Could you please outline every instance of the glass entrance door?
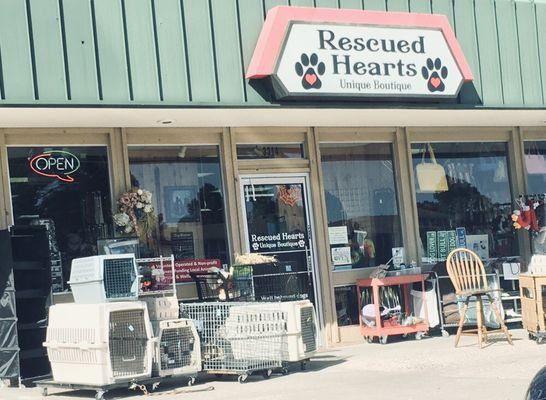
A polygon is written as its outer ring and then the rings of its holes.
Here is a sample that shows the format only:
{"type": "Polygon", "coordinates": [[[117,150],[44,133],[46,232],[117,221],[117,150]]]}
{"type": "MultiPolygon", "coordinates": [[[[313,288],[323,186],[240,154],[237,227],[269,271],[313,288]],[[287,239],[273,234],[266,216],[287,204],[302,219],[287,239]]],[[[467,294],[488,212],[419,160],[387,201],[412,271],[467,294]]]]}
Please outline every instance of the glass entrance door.
{"type": "Polygon", "coordinates": [[[308,193],[307,176],[270,177],[246,177],[241,179],[241,190],[244,209],[246,245],[248,252],[275,256],[279,264],[275,266],[268,265],[254,270],[255,282],[255,294],[258,299],[284,301],[310,299],[315,305],[320,316],[319,297],[316,292],[315,255],[313,249],[313,230],[308,193]]]}

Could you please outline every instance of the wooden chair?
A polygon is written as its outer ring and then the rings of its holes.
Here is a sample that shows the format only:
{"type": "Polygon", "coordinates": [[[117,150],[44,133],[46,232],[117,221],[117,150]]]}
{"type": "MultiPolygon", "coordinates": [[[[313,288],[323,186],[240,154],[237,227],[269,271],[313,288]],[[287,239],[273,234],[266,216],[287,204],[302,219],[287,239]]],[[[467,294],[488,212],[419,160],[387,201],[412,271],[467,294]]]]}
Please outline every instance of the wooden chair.
{"type": "Polygon", "coordinates": [[[459,248],[454,250],[448,255],[446,264],[448,273],[458,296],[462,298],[464,302],[456,337],[455,346],[457,348],[461,335],[477,335],[480,348],[482,348],[482,343],[487,341],[487,336],[488,332],[484,324],[483,305],[482,296],[486,296],[501,328],[488,333],[499,332],[503,331],[509,343],[513,344],[510,334],[492,297],[492,292],[501,290],[493,290],[488,287],[487,279],[485,269],[482,262],[477,254],[470,250],[463,248],[459,248]],[[470,300],[472,296],[476,296],[476,306],[477,328],[463,331],[463,327],[470,300]]]}

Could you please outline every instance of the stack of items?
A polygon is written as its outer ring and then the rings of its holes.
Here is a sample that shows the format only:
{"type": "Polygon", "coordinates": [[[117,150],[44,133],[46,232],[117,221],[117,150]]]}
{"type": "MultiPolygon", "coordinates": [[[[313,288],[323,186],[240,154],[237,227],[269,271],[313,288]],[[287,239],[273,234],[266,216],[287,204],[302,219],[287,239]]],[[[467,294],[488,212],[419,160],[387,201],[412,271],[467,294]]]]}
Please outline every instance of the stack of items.
{"type": "Polygon", "coordinates": [[[99,388],[151,378],[155,376],[192,376],[200,370],[199,338],[192,322],[178,318],[176,297],[154,297],[150,294],[139,301],[140,284],[135,255],[122,254],[81,258],[73,260],[70,282],[75,300],[74,304],[55,305],[50,308],[50,320],[44,345],[47,349],[53,373],[53,382],[58,384],[83,385],[99,388]]]}

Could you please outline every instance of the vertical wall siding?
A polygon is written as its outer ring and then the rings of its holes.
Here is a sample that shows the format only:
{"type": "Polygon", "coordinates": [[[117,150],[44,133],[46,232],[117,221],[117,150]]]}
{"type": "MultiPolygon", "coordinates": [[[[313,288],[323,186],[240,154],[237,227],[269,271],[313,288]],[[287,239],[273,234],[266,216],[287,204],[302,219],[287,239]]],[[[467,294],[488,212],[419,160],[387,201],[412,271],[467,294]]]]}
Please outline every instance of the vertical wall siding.
{"type": "Polygon", "coordinates": [[[54,102],[67,100],[68,95],[67,84],[66,80],[65,59],[63,48],[63,44],[60,21],[59,4],[58,0],[27,0],[27,10],[28,20],[31,25],[30,45],[34,55],[35,69],[35,75],[37,84],[36,97],[43,100],[49,100],[54,102]]]}
{"type": "Polygon", "coordinates": [[[125,43],[124,21],[122,9],[120,1],[106,0],[92,0],[92,7],[94,14],[95,25],[96,55],[96,62],[99,66],[99,88],[101,96],[99,100],[108,103],[128,103],[130,99],[129,71],[126,42],[125,43]]]}
{"type": "Polygon", "coordinates": [[[18,0],[2,0],[0,3],[1,10],[0,15],[0,46],[1,68],[3,80],[3,100],[10,101],[22,101],[34,99],[34,79],[32,65],[30,43],[27,21],[27,11],[25,2],[18,0]]]}
{"type": "MultiPolygon", "coordinates": [[[[543,102],[546,103],[546,34],[538,34],[539,57],[540,61],[541,73],[541,78],[543,94],[543,102]]],[[[539,32],[539,28],[543,33],[546,29],[546,3],[538,3],[535,5],[536,9],[536,21],[537,33],[539,32]]]]}
{"type": "MultiPolygon", "coordinates": [[[[524,105],[538,105],[543,104],[542,91],[540,79],[540,62],[538,50],[536,19],[534,13],[534,4],[518,1],[516,5],[517,27],[520,52],[520,57],[521,73],[524,98],[524,105]]],[[[546,33],[544,25],[541,28],[543,34],[546,33]]]]}
{"type": "Polygon", "coordinates": [[[65,66],[67,67],[70,86],[70,98],[79,101],[88,101],[93,102],[99,97],[98,88],[98,76],[96,68],[95,49],[91,8],[91,2],[82,3],[71,0],[63,0],[59,3],[62,5],[62,20],[64,21],[65,53],[65,66]]]}
{"type": "Polygon", "coordinates": [[[249,63],[267,11],[278,5],[339,8],[443,14],[450,20],[475,76],[474,87],[464,88],[459,97],[460,103],[471,104],[478,95],[485,106],[528,107],[545,107],[546,100],[546,0],[0,0],[0,104],[80,104],[129,105],[133,104],[170,105],[200,104],[213,105],[268,105],[270,100],[260,87],[243,78],[249,63]]]}
{"type": "Polygon", "coordinates": [[[188,81],[188,68],[186,54],[186,38],[182,23],[182,11],[179,0],[160,0],[154,2],[155,8],[156,29],[157,37],[157,48],[159,59],[159,68],[161,72],[161,78],[163,99],[168,102],[186,102],[190,101],[190,95],[188,81]]]}

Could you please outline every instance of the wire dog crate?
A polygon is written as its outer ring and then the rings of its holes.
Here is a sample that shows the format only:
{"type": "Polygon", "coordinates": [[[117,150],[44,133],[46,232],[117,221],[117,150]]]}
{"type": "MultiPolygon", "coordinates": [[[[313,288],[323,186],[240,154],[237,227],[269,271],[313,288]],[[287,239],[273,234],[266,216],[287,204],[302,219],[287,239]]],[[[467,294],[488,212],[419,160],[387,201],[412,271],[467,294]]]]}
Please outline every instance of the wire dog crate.
{"type": "Polygon", "coordinates": [[[312,300],[313,296],[312,277],[309,271],[293,271],[289,263],[266,263],[268,264],[246,265],[238,265],[233,267],[232,283],[232,287],[230,288],[231,296],[239,301],[265,301],[276,302],[281,301],[312,300]]]}
{"type": "Polygon", "coordinates": [[[265,377],[269,377],[274,370],[283,371],[282,359],[284,340],[286,333],[286,319],[279,304],[272,303],[216,302],[214,303],[193,303],[181,305],[181,317],[193,319],[201,339],[201,354],[203,365],[203,371],[214,374],[236,374],[240,383],[245,382],[250,374],[261,374],[265,377]]]}

